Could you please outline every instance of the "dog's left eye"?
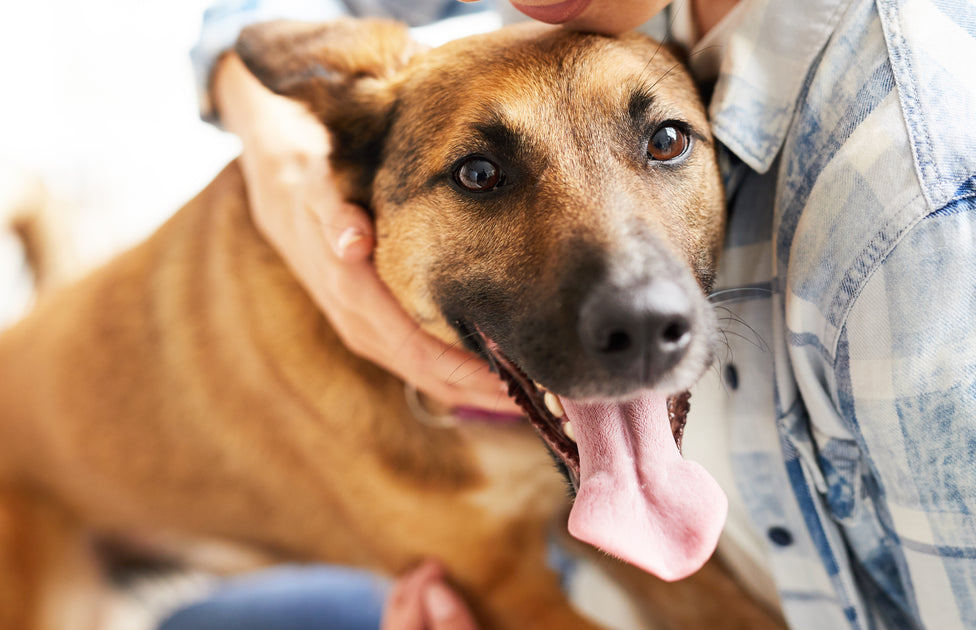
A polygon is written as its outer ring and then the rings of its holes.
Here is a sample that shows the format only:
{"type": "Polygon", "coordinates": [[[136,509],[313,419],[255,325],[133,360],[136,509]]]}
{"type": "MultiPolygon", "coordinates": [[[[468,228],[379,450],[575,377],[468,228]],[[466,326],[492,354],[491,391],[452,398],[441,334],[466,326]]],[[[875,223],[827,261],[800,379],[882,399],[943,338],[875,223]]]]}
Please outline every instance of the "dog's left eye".
{"type": "Polygon", "coordinates": [[[503,175],[499,166],[484,157],[471,157],[462,162],[455,170],[455,178],[458,184],[469,191],[478,192],[490,191],[503,183],[503,175]]]}
{"type": "Polygon", "coordinates": [[[650,160],[663,162],[675,160],[686,153],[691,143],[691,139],[687,132],[677,126],[665,124],[658,128],[651,136],[647,146],[647,155],[650,160]]]}

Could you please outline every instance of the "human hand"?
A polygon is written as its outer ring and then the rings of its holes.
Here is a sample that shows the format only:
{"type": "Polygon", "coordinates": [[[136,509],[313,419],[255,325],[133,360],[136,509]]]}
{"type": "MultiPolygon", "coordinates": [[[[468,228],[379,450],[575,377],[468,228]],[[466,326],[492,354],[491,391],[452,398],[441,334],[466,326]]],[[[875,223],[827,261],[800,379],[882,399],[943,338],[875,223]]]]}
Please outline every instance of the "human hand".
{"type": "MultiPolygon", "coordinates": [[[[612,35],[636,28],[667,6],[673,0],[510,0],[513,7],[531,18],[553,24],[561,24],[573,30],[602,33],[612,35]]],[[[464,2],[473,2],[478,0],[460,0],[464,2]]]]}
{"type": "Polygon", "coordinates": [[[458,595],[445,584],[443,569],[435,562],[429,560],[413,571],[403,576],[397,580],[387,600],[381,625],[381,630],[477,630],[472,615],[458,595]]]}
{"type": "Polygon", "coordinates": [[[240,161],[244,173],[253,219],[259,230],[279,253],[351,351],[383,367],[449,407],[469,406],[505,413],[518,413],[518,407],[506,395],[500,381],[479,359],[420,331],[379,278],[370,260],[374,244],[373,225],[363,209],[342,199],[329,177],[327,136],[320,123],[299,104],[270,92],[252,75],[235,55],[228,54],[217,64],[213,83],[215,102],[225,128],[239,136],[244,146],[240,161]]]}

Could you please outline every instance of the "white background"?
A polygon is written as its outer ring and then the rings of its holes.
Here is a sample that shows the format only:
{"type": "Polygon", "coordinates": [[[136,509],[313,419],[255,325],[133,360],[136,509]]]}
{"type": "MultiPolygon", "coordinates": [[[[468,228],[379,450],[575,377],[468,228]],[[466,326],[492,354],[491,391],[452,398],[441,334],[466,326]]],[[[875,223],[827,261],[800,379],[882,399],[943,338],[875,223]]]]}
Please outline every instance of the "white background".
{"type": "Polygon", "coordinates": [[[199,189],[237,152],[236,140],[199,120],[188,49],[195,43],[206,0],[21,0],[0,3],[0,168],[40,174],[51,189],[77,208],[79,245],[86,258],[145,235],[199,189]]]}

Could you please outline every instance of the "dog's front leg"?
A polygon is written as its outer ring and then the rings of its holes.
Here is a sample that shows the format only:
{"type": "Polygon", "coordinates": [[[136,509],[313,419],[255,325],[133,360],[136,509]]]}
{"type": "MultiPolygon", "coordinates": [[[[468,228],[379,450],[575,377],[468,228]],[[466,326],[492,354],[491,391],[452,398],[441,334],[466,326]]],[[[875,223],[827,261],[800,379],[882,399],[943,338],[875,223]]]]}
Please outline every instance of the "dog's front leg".
{"type": "Polygon", "coordinates": [[[97,570],[85,533],[71,516],[34,493],[11,487],[0,482],[0,628],[22,630],[90,630],[98,626],[99,604],[97,570]]]}

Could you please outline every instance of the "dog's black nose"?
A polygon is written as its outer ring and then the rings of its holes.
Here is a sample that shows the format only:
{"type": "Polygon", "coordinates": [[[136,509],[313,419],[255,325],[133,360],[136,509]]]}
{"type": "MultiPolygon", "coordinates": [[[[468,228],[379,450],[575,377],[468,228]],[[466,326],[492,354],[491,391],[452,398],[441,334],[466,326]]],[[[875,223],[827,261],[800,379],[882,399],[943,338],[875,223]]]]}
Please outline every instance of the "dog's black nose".
{"type": "Polygon", "coordinates": [[[580,312],[579,333],[584,350],[611,373],[652,385],[681,360],[690,345],[692,334],[692,305],[687,295],[675,282],[664,279],[656,279],[636,286],[620,287],[607,282],[599,285],[585,298],[580,312]]]}

